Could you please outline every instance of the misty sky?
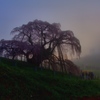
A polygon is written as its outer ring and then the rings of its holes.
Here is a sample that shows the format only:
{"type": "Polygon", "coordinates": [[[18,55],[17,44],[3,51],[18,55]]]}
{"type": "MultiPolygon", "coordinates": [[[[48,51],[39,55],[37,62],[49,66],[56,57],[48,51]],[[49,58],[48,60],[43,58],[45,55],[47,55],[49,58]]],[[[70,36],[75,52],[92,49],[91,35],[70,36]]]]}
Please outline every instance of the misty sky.
{"type": "Polygon", "coordinates": [[[61,24],[61,29],[64,30],[72,30],[77,38],[80,40],[82,47],[82,56],[93,54],[100,53],[100,13],[100,0],[0,0],[0,39],[11,39],[12,37],[12,35],[10,35],[11,30],[15,27],[20,26],[36,19],[37,19],[50,22],[51,23],[55,22],[61,24]]]}

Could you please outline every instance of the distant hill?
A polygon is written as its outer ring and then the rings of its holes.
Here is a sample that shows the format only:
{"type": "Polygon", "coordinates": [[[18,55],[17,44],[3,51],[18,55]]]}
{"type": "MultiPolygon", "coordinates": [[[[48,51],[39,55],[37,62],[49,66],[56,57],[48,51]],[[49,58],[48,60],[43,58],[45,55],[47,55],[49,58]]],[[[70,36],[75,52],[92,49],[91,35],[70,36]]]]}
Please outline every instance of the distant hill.
{"type": "Polygon", "coordinates": [[[96,54],[94,55],[90,55],[83,57],[82,57],[79,59],[73,59],[72,61],[77,65],[81,67],[87,67],[96,68],[100,69],[100,54],[96,54]]]}

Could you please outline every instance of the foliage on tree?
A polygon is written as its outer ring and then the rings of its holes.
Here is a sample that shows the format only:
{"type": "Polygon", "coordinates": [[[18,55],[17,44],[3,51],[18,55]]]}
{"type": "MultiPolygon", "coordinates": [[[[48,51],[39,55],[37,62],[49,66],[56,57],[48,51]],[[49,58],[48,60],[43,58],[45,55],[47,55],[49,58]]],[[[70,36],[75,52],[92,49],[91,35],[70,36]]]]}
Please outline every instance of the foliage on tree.
{"type": "Polygon", "coordinates": [[[65,31],[62,31],[60,27],[61,27],[59,23],[53,23],[51,24],[45,21],[37,20],[33,20],[35,21],[28,22],[27,24],[23,24],[23,25],[19,27],[15,27],[11,32],[14,36],[12,40],[6,41],[8,40],[2,40],[0,43],[0,51],[5,50],[6,52],[5,54],[12,57],[13,58],[19,55],[23,55],[26,57],[27,61],[28,62],[34,64],[35,66],[39,66],[42,65],[42,67],[44,62],[48,63],[48,66],[53,68],[53,70],[55,65],[55,69],[57,66],[61,66],[61,69],[62,71],[67,70],[66,67],[68,64],[69,60],[65,60],[64,58],[64,54],[70,52],[74,55],[80,56],[81,50],[81,48],[80,41],[75,37],[73,32],[69,30],[65,31]],[[31,58],[30,56],[31,54],[31,58]]]}

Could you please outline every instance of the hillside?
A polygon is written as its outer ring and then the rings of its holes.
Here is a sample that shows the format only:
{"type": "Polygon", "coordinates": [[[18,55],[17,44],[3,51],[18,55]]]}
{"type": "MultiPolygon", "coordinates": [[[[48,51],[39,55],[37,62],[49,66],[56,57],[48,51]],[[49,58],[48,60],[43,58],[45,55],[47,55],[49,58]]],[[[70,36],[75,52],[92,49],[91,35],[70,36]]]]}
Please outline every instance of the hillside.
{"type": "Polygon", "coordinates": [[[94,79],[96,80],[85,80],[81,79],[78,77],[73,76],[61,73],[55,72],[49,70],[43,69],[38,69],[32,65],[30,65],[24,62],[17,61],[13,61],[8,59],[0,58],[0,100],[57,100],[70,100],[72,97],[72,100],[79,99],[79,100],[84,97],[91,97],[91,96],[95,97],[100,96],[100,80],[94,79]]]}

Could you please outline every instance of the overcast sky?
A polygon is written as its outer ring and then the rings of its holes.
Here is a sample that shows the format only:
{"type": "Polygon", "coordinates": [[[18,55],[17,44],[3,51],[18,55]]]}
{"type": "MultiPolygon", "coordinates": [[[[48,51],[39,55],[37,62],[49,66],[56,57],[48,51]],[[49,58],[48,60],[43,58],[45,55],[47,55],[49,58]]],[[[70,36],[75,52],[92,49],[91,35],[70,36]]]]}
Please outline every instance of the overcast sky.
{"type": "Polygon", "coordinates": [[[88,55],[91,54],[100,53],[100,13],[100,0],[0,0],[0,39],[11,39],[12,37],[12,35],[10,35],[11,30],[15,27],[20,26],[36,19],[37,19],[50,22],[51,23],[55,22],[61,24],[61,29],[64,30],[72,30],[77,38],[80,40],[82,47],[82,56],[88,55]]]}

